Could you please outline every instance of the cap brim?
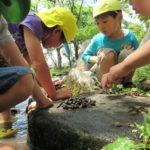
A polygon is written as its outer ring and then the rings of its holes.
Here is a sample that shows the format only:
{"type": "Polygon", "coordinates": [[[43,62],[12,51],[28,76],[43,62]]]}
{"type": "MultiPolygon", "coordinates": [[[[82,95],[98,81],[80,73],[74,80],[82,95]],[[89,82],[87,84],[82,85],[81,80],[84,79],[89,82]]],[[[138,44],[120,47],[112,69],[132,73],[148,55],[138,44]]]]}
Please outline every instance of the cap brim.
{"type": "Polygon", "coordinates": [[[65,51],[68,57],[69,55],[70,57],[70,50],[69,46],[67,42],[65,42],[64,44],[63,42],[64,49],[65,47],[65,51]]]}
{"type": "Polygon", "coordinates": [[[2,10],[0,10],[3,15],[8,22],[13,23],[18,23],[20,22],[25,18],[28,13],[30,9],[30,0],[2,0],[4,1],[0,0],[0,9],[2,10]]]}

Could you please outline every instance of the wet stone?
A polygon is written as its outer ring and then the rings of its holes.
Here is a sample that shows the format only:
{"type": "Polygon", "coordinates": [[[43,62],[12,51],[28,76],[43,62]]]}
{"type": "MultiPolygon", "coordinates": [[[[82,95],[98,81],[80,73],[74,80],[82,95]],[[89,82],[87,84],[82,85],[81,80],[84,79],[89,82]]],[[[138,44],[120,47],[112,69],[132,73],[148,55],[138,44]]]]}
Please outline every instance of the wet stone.
{"type": "Polygon", "coordinates": [[[143,124],[145,120],[145,110],[148,110],[150,107],[150,102],[147,98],[126,96],[122,95],[101,94],[97,93],[91,92],[90,93],[84,94],[79,97],[73,97],[64,101],[56,101],[53,107],[49,109],[43,110],[34,110],[29,113],[28,118],[28,143],[31,149],[32,150],[99,150],[105,145],[115,140],[119,137],[128,137],[133,140],[136,136],[132,133],[133,128],[129,126],[135,122],[139,124],[143,124]],[[144,111],[142,110],[138,113],[129,112],[129,108],[131,108],[131,106],[135,108],[145,108],[144,111]]]}

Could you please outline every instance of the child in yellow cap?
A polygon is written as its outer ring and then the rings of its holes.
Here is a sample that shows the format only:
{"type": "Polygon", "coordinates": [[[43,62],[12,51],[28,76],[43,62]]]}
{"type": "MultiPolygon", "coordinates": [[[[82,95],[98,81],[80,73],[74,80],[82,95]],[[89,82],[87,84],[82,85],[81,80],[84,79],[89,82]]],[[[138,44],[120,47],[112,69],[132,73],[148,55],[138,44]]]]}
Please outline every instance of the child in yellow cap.
{"type": "MultiPolygon", "coordinates": [[[[134,70],[137,68],[147,64],[150,64],[150,40],[147,41],[147,42],[140,47],[134,52],[130,55],[121,63],[110,68],[109,72],[108,73],[103,75],[102,80],[102,88],[106,89],[111,87],[113,83],[120,83],[120,80],[125,77],[129,74],[134,70]]],[[[130,4],[133,6],[133,10],[135,10],[135,12],[140,14],[143,16],[150,16],[150,0],[129,0],[130,4]]]]}
{"type": "MultiPolygon", "coordinates": [[[[67,44],[69,42],[72,40],[75,34],[77,28],[75,16],[68,10],[64,8],[56,7],[57,8],[52,8],[44,12],[41,12],[36,14],[32,13],[28,14],[24,20],[20,23],[16,25],[17,18],[12,19],[8,14],[4,16],[9,19],[10,23],[11,22],[16,24],[13,24],[9,23],[9,29],[13,36],[17,44],[25,59],[28,61],[29,65],[35,69],[36,76],[40,85],[44,88],[47,93],[48,96],[45,96],[40,89],[40,87],[36,84],[37,88],[35,90],[39,93],[37,96],[37,92],[33,92],[32,96],[35,100],[39,101],[43,101],[39,104],[38,102],[38,106],[43,105],[47,106],[52,105],[52,101],[50,101],[51,99],[56,100],[54,99],[59,99],[68,98],[72,96],[72,92],[70,90],[66,90],[56,91],[56,90],[53,85],[49,71],[49,69],[44,57],[44,55],[42,51],[42,47],[47,48],[55,47],[55,48],[59,46],[63,43],[66,49],[66,51],[69,55],[69,50],[67,44]],[[49,101],[49,105],[47,104],[48,102],[46,101],[49,101]],[[42,46],[41,45],[42,42],[42,46]]],[[[11,122],[10,112],[11,111],[7,110],[2,113],[0,113],[0,119],[4,121],[0,121],[2,122],[11,122]]],[[[37,103],[33,102],[30,108],[37,107],[37,103]]],[[[14,5],[10,5],[13,11],[14,5]]],[[[1,61],[2,65],[4,65],[5,61],[1,61]]],[[[20,8],[20,10],[17,14],[22,10],[20,8]]],[[[13,2],[16,3],[16,1],[13,2]]],[[[3,137],[6,135],[2,136],[3,137]]]]}
{"type": "MultiPolygon", "coordinates": [[[[122,13],[122,6],[120,1],[116,0],[98,0],[93,9],[93,16],[99,29],[100,33],[99,33],[93,38],[91,42],[82,55],[82,58],[86,63],[91,64],[95,64],[91,69],[91,71],[97,72],[97,76],[100,81],[103,74],[107,73],[112,66],[120,62],[124,59],[136,49],[137,49],[139,45],[137,40],[133,33],[127,29],[122,29],[121,27],[121,23],[123,18],[122,13]]],[[[131,84],[132,74],[122,81],[124,85],[124,87],[130,86],[131,84]]]]}
{"type": "MultiPolygon", "coordinates": [[[[44,57],[42,45],[45,48],[56,48],[63,44],[67,47],[67,43],[71,41],[74,37],[77,29],[75,16],[72,14],[70,10],[60,7],[56,7],[48,10],[44,12],[37,13],[37,14],[33,13],[29,13],[27,16],[21,23],[17,24],[9,24],[9,30],[13,36],[21,52],[26,59],[30,65],[30,66],[34,68],[37,79],[40,84],[44,89],[49,97],[55,100],[59,99],[68,98],[72,96],[72,92],[69,90],[58,90],[56,91],[55,87],[53,85],[50,74],[48,65],[44,57]]],[[[68,53],[69,53],[68,49],[66,49],[68,53]]]]}

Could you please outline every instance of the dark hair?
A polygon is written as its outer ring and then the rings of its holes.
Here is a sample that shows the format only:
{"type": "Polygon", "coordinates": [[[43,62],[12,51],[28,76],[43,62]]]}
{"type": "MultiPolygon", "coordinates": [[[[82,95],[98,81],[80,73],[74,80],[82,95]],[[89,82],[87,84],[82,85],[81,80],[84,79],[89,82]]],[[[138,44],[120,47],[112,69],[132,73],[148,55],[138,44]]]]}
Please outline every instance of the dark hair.
{"type": "Polygon", "coordinates": [[[116,18],[116,17],[119,12],[123,12],[121,10],[118,10],[114,11],[110,11],[99,15],[95,17],[95,19],[108,17],[109,16],[113,16],[111,17],[116,18]]]}
{"type": "Polygon", "coordinates": [[[44,32],[51,32],[57,27],[59,26],[57,25],[52,27],[48,27],[43,23],[44,28],[44,32]]]}
{"type": "MultiPolygon", "coordinates": [[[[43,23],[44,28],[44,32],[47,33],[51,33],[54,29],[58,27],[58,25],[56,25],[53,27],[48,27],[43,23]]],[[[60,37],[64,43],[65,41],[66,43],[66,39],[64,34],[62,30],[61,35],[61,37],[60,37]]]]}

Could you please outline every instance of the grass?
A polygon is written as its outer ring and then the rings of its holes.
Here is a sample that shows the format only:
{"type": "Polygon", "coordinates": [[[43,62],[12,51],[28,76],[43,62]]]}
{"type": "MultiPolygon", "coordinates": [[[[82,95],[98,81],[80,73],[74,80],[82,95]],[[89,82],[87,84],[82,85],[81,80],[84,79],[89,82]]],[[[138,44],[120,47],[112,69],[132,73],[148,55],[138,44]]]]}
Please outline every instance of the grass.
{"type": "Polygon", "coordinates": [[[150,96],[150,65],[146,65],[146,66],[136,69],[136,70],[133,77],[132,81],[136,87],[132,88],[123,88],[123,85],[121,84],[116,84],[116,85],[114,84],[110,90],[109,88],[109,93],[112,94],[110,93],[117,94],[123,94],[131,96],[133,95],[138,96],[150,96]]]}
{"type": "Polygon", "coordinates": [[[65,67],[61,69],[56,68],[52,68],[50,69],[52,77],[53,76],[59,76],[66,75],[68,73],[70,73],[68,72],[72,69],[69,67],[65,67]]]}
{"type": "MultiPolygon", "coordinates": [[[[133,77],[133,82],[136,86],[136,88],[129,88],[125,89],[121,86],[123,85],[117,85],[113,86],[110,90],[110,93],[123,94],[129,95],[144,96],[150,96],[149,90],[150,92],[150,86],[148,86],[148,89],[146,84],[145,86],[143,81],[145,81],[150,80],[150,65],[147,65],[140,68],[136,69],[135,73],[133,77]]],[[[71,81],[71,79],[68,79],[66,83],[64,83],[68,86],[65,88],[70,89],[73,91],[74,95],[78,95],[80,92],[81,91],[88,91],[88,89],[85,85],[85,87],[82,87],[78,84],[74,82],[76,81],[71,81]]],[[[68,67],[65,67],[61,69],[53,68],[51,70],[52,77],[57,76],[67,75],[72,68],[68,67]]]]}
{"type": "Polygon", "coordinates": [[[139,83],[144,80],[150,80],[150,65],[145,65],[147,66],[144,66],[140,68],[136,69],[133,79],[134,84],[135,83],[139,83]]]}

